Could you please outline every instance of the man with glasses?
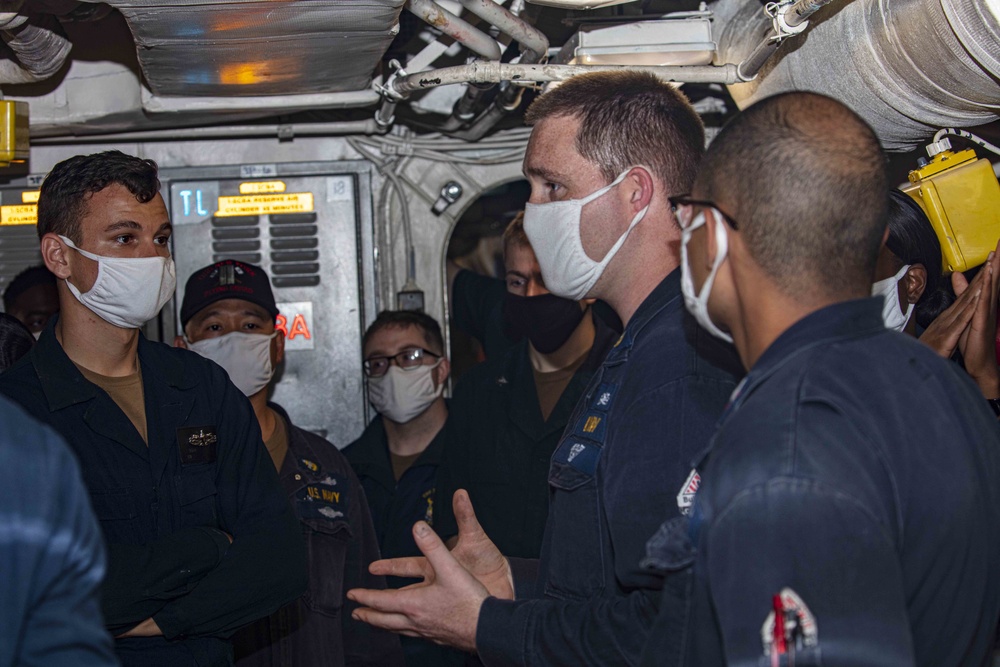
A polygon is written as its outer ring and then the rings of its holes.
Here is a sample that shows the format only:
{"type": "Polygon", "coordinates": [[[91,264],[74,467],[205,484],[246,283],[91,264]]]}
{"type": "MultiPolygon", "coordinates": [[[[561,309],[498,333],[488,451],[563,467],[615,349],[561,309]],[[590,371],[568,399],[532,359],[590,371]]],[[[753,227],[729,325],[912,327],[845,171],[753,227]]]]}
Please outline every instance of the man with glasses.
{"type": "MultiPolygon", "coordinates": [[[[768,98],[742,112],[712,142],[689,198],[673,198],[682,232],[684,288],[688,309],[711,335],[732,341],[748,374],[732,398],[699,465],[704,480],[695,497],[690,532],[650,545],[650,560],[671,562],[681,554],[695,554],[691,610],[680,664],[702,667],[729,665],[910,665],[944,667],[987,664],[993,649],[1000,606],[1000,438],[994,416],[965,372],[911,337],[885,329],[882,298],[870,298],[872,277],[886,232],[887,180],[879,140],[865,122],[840,102],[812,93],[794,92],[768,98]],[[794,182],[817,184],[791,193],[777,184],[794,182]]],[[[677,625],[663,607],[641,664],[659,667],[677,625]]],[[[985,264],[994,283],[986,283],[982,298],[995,298],[994,265],[985,264]]]]}
{"type": "Polygon", "coordinates": [[[284,358],[284,333],[276,328],[277,307],[268,275],[261,267],[234,260],[222,260],[196,271],[186,282],[180,314],[184,335],[175,338],[175,346],[189,349],[221,366],[242,394],[248,398],[261,430],[262,440],[307,542],[309,582],[306,594],[237,632],[233,639],[237,667],[265,667],[288,664],[306,667],[321,665],[332,667],[363,665],[397,666],[402,664],[401,648],[396,637],[351,619],[354,603],[344,601],[344,592],[356,584],[384,588],[384,578],[368,573],[368,565],[380,555],[364,493],[348,462],[332,443],[293,424],[285,409],[267,399],[275,371],[284,358]]]}
{"type": "MultiPolygon", "coordinates": [[[[343,451],[360,479],[369,503],[382,556],[387,559],[420,555],[412,534],[413,523],[424,521],[433,526],[435,489],[445,444],[444,430],[448,417],[448,406],[442,394],[450,369],[439,324],[430,316],[416,311],[383,311],[366,331],[362,341],[363,357],[362,367],[367,379],[369,401],[378,414],[358,439],[343,451]]],[[[461,664],[464,659],[461,654],[425,641],[402,637],[407,666],[461,664]]],[[[398,588],[414,581],[389,577],[389,588],[398,588]]]]}

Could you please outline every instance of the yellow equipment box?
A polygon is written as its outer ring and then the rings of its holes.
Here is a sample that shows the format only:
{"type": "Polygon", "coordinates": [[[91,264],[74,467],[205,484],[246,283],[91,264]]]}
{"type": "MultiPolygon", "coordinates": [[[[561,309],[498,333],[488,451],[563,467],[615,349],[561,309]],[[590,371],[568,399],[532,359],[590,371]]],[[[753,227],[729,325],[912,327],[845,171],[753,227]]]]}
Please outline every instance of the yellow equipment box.
{"type": "Polygon", "coordinates": [[[29,105],[25,102],[18,102],[7,100],[0,100],[0,167],[7,167],[13,162],[23,162],[29,159],[29,105]]]}
{"type": "Polygon", "coordinates": [[[1000,185],[989,160],[977,158],[973,149],[956,152],[945,150],[933,156],[929,163],[909,173],[910,184],[902,189],[920,204],[934,228],[941,244],[945,272],[964,271],[982,264],[990,251],[994,250],[1000,237],[1000,185]]]}

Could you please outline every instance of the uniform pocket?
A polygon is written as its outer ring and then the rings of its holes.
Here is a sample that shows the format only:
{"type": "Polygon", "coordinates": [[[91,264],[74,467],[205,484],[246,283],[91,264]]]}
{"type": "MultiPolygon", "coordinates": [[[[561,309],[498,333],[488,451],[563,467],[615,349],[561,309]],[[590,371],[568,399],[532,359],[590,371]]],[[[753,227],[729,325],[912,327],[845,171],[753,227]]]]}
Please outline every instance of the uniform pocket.
{"type": "Polygon", "coordinates": [[[113,489],[109,490],[95,490],[90,493],[91,504],[96,517],[100,522],[105,538],[108,542],[134,543],[140,540],[138,525],[138,516],[134,499],[129,489],[113,489]]]}
{"type": "Polygon", "coordinates": [[[345,561],[348,544],[353,537],[346,521],[342,520],[306,519],[302,517],[301,522],[307,547],[309,581],[303,600],[309,609],[332,616],[339,612],[344,602],[344,592],[343,588],[345,561]]]}
{"type": "Polygon", "coordinates": [[[594,479],[603,448],[601,444],[584,438],[566,437],[560,444],[552,457],[549,475],[549,484],[555,488],[567,491],[571,491],[586,484],[594,479]]]}
{"type": "Polygon", "coordinates": [[[175,476],[178,504],[180,508],[182,524],[186,526],[197,526],[218,527],[217,498],[217,488],[215,482],[215,465],[210,465],[186,467],[182,473],[175,476]]]}
{"type": "Polygon", "coordinates": [[[568,600],[580,600],[598,596],[605,589],[604,523],[599,495],[596,473],[588,473],[573,466],[571,461],[566,461],[567,452],[563,451],[568,444],[570,448],[578,442],[568,438],[560,447],[553,459],[550,471],[549,485],[561,491],[553,498],[549,514],[549,524],[552,544],[560,544],[549,565],[545,593],[552,597],[568,600]]]}

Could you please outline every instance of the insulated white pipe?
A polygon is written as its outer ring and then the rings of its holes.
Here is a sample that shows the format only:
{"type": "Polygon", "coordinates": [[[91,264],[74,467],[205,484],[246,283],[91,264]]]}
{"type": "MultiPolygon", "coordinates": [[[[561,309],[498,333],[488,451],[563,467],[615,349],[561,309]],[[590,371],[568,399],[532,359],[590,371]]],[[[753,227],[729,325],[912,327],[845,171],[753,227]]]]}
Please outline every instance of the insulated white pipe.
{"type": "Polygon", "coordinates": [[[405,5],[408,10],[435,28],[450,36],[487,60],[499,60],[501,56],[500,48],[495,40],[459,17],[446,10],[431,0],[408,0],[405,5]]]}
{"type": "Polygon", "coordinates": [[[403,98],[413,92],[443,85],[463,83],[497,83],[502,81],[523,82],[540,82],[563,81],[580,74],[598,71],[638,71],[649,72],[666,81],[681,83],[716,83],[729,84],[738,81],[737,66],[732,63],[718,66],[638,66],[616,65],[587,66],[581,65],[519,64],[506,64],[494,62],[476,61],[466,65],[426,71],[391,79],[389,83],[394,93],[403,98]]]}
{"type": "Polygon", "coordinates": [[[172,113],[202,111],[206,112],[289,111],[295,109],[339,108],[360,107],[377,103],[380,98],[378,93],[373,90],[367,90],[291,95],[232,97],[174,97],[158,96],[143,88],[142,93],[142,104],[145,111],[152,113],[172,113]]]}
{"type": "Polygon", "coordinates": [[[534,54],[532,61],[537,62],[545,56],[549,47],[549,42],[545,35],[540,31],[492,0],[460,0],[461,4],[471,13],[493,25],[503,33],[509,36],[534,54]]]}

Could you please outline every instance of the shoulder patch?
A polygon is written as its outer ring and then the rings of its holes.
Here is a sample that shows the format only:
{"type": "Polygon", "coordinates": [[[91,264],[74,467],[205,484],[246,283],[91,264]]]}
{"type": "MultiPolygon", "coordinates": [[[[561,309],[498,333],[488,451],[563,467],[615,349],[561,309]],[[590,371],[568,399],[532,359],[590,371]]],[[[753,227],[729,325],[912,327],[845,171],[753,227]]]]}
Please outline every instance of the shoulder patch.
{"type": "Polygon", "coordinates": [[[553,455],[553,462],[565,464],[587,475],[595,475],[602,450],[602,446],[595,442],[570,437],[564,440],[553,455]]]}
{"type": "Polygon", "coordinates": [[[617,389],[617,385],[610,383],[601,383],[593,395],[589,406],[591,410],[603,412],[608,412],[611,408],[617,389]]]}
{"type": "Polygon", "coordinates": [[[761,629],[761,637],[765,656],[770,658],[772,664],[778,663],[782,656],[788,655],[808,658],[805,652],[811,650],[818,650],[818,628],[814,616],[800,596],[791,588],[786,587],[772,597],[772,610],[765,619],[761,629]]]}
{"type": "Polygon", "coordinates": [[[682,515],[689,516],[701,481],[700,475],[696,469],[692,469],[677,495],[677,503],[678,509],[682,515]]]}

